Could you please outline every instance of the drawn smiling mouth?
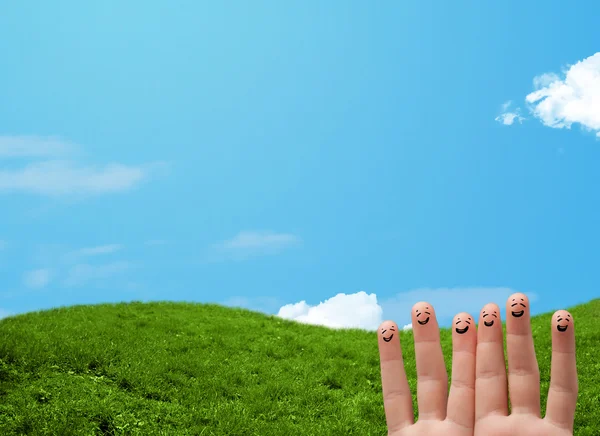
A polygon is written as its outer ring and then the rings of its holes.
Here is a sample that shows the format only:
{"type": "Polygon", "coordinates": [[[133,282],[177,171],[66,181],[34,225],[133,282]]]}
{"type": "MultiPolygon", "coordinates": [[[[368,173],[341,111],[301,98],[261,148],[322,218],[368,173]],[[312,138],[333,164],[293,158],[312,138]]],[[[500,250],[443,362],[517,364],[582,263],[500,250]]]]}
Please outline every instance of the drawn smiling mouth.
{"type": "Polygon", "coordinates": [[[469,327],[470,326],[468,326],[463,329],[455,328],[457,329],[455,329],[457,333],[462,334],[466,333],[468,331],[469,327]]]}
{"type": "Polygon", "coordinates": [[[524,310],[522,310],[518,312],[511,312],[514,317],[520,317],[524,314],[524,310]]]}
{"type": "Polygon", "coordinates": [[[394,335],[393,334],[389,336],[391,337],[385,338],[387,337],[383,337],[383,340],[386,342],[390,342],[394,335]]]}
{"type": "Polygon", "coordinates": [[[493,320],[488,322],[486,321],[484,321],[484,325],[489,327],[493,325],[494,321],[493,320]]]}
{"type": "Polygon", "coordinates": [[[568,325],[563,326],[557,325],[557,330],[560,332],[565,332],[567,330],[568,326],[568,325]]]}
{"type": "Polygon", "coordinates": [[[427,324],[430,318],[431,317],[428,317],[423,321],[418,320],[418,322],[420,325],[424,325],[427,324]]]}

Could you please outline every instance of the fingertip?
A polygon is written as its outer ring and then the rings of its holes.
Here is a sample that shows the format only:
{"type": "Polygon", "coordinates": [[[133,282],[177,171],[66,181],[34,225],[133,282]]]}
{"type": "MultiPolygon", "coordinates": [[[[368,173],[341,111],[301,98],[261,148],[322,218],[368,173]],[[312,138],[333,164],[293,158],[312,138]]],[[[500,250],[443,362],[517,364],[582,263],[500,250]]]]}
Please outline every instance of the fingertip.
{"type": "Polygon", "coordinates": [[[391,341],[394,337],[398,338],[399,331],[398,324],[391,320],[387,320],[380,324],[378,331],[378,335],[380,342],[387,343],[391,341]]]}
{"type": "Polygon", "coordinates": [[[392,320],[385,320],[379,325],[378,330],[378,331],[382,331],[380,330],[384,329],[388,328],[392,326],[397,327],[397,323],[396,323],[392,320]]]}
{"type": "Polygon", "coordinates": [[[420,311],[427,310],[431,312],[433,312],[433,306],[429,303],[424,301],[420,301],[413,305],[411,312],[413,314],[420,311]]]}
{"type": "Polygon", "coordinates": [[[433,307],[430,303],[426,302],[419,302],[414,305],[411,312],[411,323],[413,327],[420,331],[430,331],[432,325],[437,327],[437,322],[435,314],[433,307]]]}
{"type": "Polygon", "coordinates": [[[507,306],[509,307],[516,302],[516,303],[520,304],[521,302],[529,306],[529,300],[527,296],[523,293],[513,293],[507,300],[507,306]]]}
{"type": "MultiPolygon", "coordinates": [[[[515,320],[519,319],[524,320],[529,320],[530,310],[530,303],[528,298],[525,294],[521,293],[513,293],[507,300],[506,305],[506,309],[508,325],[512,324],[511,320],[515,320]]],[[[517,323],[517,325],[521,325],[523,323],[517,323]]]]}
{"type": "Polygon", "coordinates": [[[473,318],[469,313],[465,312],[461,312],[454,316],[452,324],[452,335],[456,334],[461,335],[471,334],[476,331],[476,324],[473,318]]]}
{"type": "Polygon", "coordinates": [[[557,310],[552,316],[552,321],[551,323],[553,332],[560,333],[565,333],[569,332],[573,335],[574,327],[574,320],[572,315],[568,311],[564,310],[557,310]]]}
{"type": "Polygon", "coordinates": [[[480,312],[480,317],[483,317],[483,315],[487,314],[489,315],[494,314],[499,317],[500,315],[500,310],[499,306],[495,303],[487,303],[482,309],[480,312]]]}

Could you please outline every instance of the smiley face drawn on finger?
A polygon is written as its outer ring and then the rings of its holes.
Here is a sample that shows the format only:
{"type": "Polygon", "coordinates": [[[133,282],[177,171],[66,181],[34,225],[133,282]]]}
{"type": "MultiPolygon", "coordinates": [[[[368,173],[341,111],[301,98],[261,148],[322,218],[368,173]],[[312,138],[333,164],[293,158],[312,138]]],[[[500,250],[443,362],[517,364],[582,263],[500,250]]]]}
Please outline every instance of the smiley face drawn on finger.
{"type": "Polygon", "coordinates": [[[488,313],[484,310],[483,313],[484,325],[488,327],[489,327],[493,326],[494,322],[494,320],[492,317],[496,318],[497,319],[498,318],[497,313],[495,310],[488,313]],[[487,320],[485,320],[486,317],[490,316],[488,317],[491,317],[487,320]]]}
{"type": "Polygon", "coordinates": [[[463,318],[462,321],[460,317],[459,317],[454,325],[458,325],[457,326],[454,330],[459,334],[463,334],[467,332],[471,323],[472,319],[469,317],[463,318]],[[464,325],[464,327],[460,328],[458,324],[464,325]]]}
{"type": "Polygon", "coordinates": [[[386,329],[382,329],[381,334],[383,335],[387,332],[389,331],[390,335],[387,337],[383,336],[384,343],[385,342],[390,342],[392,339],[396,330],[396,327],[393,325],[386,329]]]}
{"type": "Polygon", "coordinates": [[[563,316],[560,314],[558,315],[557,316],[557,329],[559,332],[563,332],[567,331],[570,321],[571,323],[571,318],[570,314],[565,315],[567,316],[563,316]],[[560,324],[562,321],[563,325],[560,324]]]}
{"type": "Polygon", "coordinates": [[[519,299],[514,298],[512,299],[511,308],[511,312],[512,316],[518,318],[524,315],[525,312],[524,309],[527,306],[524,304],[524,300],[523,298],[519,298],[519,299]]]}
{"type": "Polygon", "coordinates": [[[429,310],[429,306],[426,306],[424,311],[422,311],[422,312],[418,309],[415,310],[418,324],[422,325],[426,325],[429,322],[431,314],[428,310],[429,310]],[[424,315],[423,316],[422,320],[418,318],[422,315],[424,315]]]}

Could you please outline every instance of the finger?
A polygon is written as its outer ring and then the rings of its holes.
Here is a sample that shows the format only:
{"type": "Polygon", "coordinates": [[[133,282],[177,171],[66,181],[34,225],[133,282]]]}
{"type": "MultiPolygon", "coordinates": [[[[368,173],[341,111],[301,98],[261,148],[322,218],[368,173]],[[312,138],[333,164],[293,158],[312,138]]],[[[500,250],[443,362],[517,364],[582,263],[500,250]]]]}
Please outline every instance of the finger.
{"type": "Polygon", "coordinates": [[[419,419],[445,419],[446,413],[448,390],[448,379],[440,342],[440,332],[433,307],[429,303],[421,302],[414,305],[412,309],[412,321],[414,337],[417,372],[417,396],[419,415],[419,419]]]}
{"type": "Polygon", "coordinates": [[[378,340],[380,355],[380,361],[384,406],[389,434],[395,431],[409,425],[413,424],[414,420],[412,399],[403,363],[403,359],[399,337],[398,325],[392,321],[385,321],[379,326],[378,333],[378,340]]]}
{"type": "Polygon", "coordinates": [[[530,320],[530,307],[528,298],[523,293],[517,293],[510,296],[506,304],[507,318],[506,326],[507,334],[508,374],[509,391],[511,406],[511,414],[530,413],[540,417],[540,387],[539,370],[533,342],[530,320]]]}
{"type": "Polygon", "coordinates": [[[493,303],[489,303],[483,307],[479,318],[476,361],[476,420],[491,415],[497,414],[503,416],[508,416],[508,403],[507,378],[503,344],[503,334],[499,306],[493,303]]]}
{"type": "Polygon", "coordinates": [[[570,313],[564,310],[559,310],[552,316],[552,349],[551,376],[546,413],[546,418],[555,424],[572,432],[578,392],[578,384],[576,364],[574,322],[570,313]]]}
{"type": "Polygon", "coordinates": [[[475,322],[469,314],[464,312],[455,316],[452,327],[452,341],[453,345],[452,368],[452,378],[448,402],[447,419],[466,428],[474,429],[475,391],[475,374],[477,338],[477,331],[475,322]]]}

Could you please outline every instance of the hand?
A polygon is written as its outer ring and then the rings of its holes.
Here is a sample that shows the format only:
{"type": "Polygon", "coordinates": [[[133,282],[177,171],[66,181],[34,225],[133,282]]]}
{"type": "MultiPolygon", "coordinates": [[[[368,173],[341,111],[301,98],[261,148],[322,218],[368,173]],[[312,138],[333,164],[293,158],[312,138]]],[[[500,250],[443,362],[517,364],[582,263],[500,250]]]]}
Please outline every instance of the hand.
{"type": "Polygon", "coordinates": [[[452,369],[452,382],[448,396],[448,379],[440,342],[440,332],[433,307],[429,303],[421,302],[412,307],[412,322],[414,335],[417,370],[417,395],[419,414],[418,422],[414,423],[412,398],[403,364],[398,325],[392,321],[384,321],[378,329],[378,339],[380,355],[383,397],[389,436],[425,436],[429,435],[458,436],[472,436],[474,431],[475,407],[475,376],[477,333],[474,320],[468,313],[461,313],[455,316],[453,323],[452,338],[453,346],[452,369]]]}
{"type": "Polygon", "coordinates": [[[509,297],[506,306],[507,319],[506,323],[508,363],[508,391],[510,392],[511,414],[508,414],[507,381],[503,344],[503,337],[499,307],[494,304],[487,304],[481,312],[479,325],[476,364],[476,418],[474,436],[526,436],[565,436],[573,434],[574,417],[578,391],[573,318],[566,310],[558,310],[552,317],[552,345],[551,378],[546,410],[546,417],[542,419],[540,413],[540,384],[539,371],[533,343],[530,321],[529,301],[525,295],[518,293],[509,297]]]}
{"type": "Polygon", "coordinates": [[[556,311],[551,321],[553,349],[550,387],[545,418],[540,417],[540,394],[539,373],[531,332],[529,302],[524,294],[514,294],[507,300],[507,315],[508,383],[513,414],[508,415],[507,377],[504,357],[502,329],[499,306],[489,303],[481,311],[477,341],[475,325],[469,314],[461,313],[454,317],[452,333],[453,345],[452,385],[449,398],[447,394],[447,377],[441,349],[438,326],[432,305],[418,302],[412,309],[412,318],[417,366],[417,397],[420,417],[414,424],[411,394],[404,369],[397,324],[391,321],[383,322],[378,330],[384,405],[389,436],[433,435],[518,436],[563,436],[572,435],[578,388],[575,355],[575,342],[573,318],[566,310],[556,311]]]}

